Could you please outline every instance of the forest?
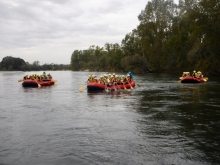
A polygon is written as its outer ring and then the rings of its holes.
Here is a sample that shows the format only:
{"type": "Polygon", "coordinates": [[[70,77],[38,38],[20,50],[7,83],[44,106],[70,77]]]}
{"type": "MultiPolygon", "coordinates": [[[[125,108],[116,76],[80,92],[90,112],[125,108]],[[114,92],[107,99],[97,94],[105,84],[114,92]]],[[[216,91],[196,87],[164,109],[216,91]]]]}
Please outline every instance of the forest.
{"type": "Polygon", "coordinates": [[[46,64],[40,65],[40,62],[38,61],[34,61],[33,64],[31,64],[27,62],[26,63],[23,59],[10,56],[5,56],[0,63],[0,71],[32,71],[49,70],[70,70],[70,65],[58,64],[46,64]]]}
{"type": "Polygon", "coordinates": [[[138,14],[139,25],[130,32],[128,32],[122,40],[120,44],[112,44],[107,42],[104,46],[91,45],[87,50],[74,50],[71,56],[71,69],[75,71],[85,70],[94,71],[131,71],[135,73],[145,73],[149,72],[160,73],[179,73],[185,71],[199,70],[206,74],[212,74],[219,75],[220,73],[220,19],[220,0],[180,0],[178,4],[175,4],[173,0],[152,0],[147,3],[145,9],[138,14]]]}

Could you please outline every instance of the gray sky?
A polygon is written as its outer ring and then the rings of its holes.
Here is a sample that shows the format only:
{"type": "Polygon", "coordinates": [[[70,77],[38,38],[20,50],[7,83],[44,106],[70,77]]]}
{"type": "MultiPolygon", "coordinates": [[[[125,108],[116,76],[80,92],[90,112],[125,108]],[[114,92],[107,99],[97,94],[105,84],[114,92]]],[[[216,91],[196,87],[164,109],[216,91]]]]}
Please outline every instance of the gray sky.
{"type": "Polygon", "coordinates": [[[30,63],[38,61],[42,64],[46,63],[65,64],[69,64],[71,56],[74,50],[80,50],[87,49],[92,45],[96,45],[103,47],[105,43],[116,43],[121,44],[121,40],[139,24],[138,18],[137,17],[145,7],[148,1],[149,0],[0,0],[0,62],[4,56],[8,56],[19,57],[30,63]]]}

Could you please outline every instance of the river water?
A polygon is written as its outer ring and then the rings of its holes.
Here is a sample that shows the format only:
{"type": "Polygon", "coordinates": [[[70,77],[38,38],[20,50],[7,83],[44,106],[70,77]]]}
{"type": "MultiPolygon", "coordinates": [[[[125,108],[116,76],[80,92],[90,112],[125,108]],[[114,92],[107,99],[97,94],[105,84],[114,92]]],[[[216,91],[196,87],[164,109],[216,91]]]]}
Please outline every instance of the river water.
{"type": "Polygon", "coordinates": [[[79,90],[80,86],[84,85],[89,74],[94,74],[98,76],[105,73],[97,72],[50,71],[49,73],[58,81],[55,85],[49,87],[33,88],[23,88],[18,80],[25,75],[34,73],[39,74],[43,72],[0,72],[0,165],[68,165],[72,164],[83,165],[141,165],[180,164],[193,165],[220,164],[220,77],[209,77],[209,81],[205,83],[195,84],[182,84],[177,82],[179,75],[159,74],[143,74],[134,75],[134,79],[136,83],[141,84],[133,89],[121,90],[109,92],[89,93],[84,89],[81,93],[79,90]]]}

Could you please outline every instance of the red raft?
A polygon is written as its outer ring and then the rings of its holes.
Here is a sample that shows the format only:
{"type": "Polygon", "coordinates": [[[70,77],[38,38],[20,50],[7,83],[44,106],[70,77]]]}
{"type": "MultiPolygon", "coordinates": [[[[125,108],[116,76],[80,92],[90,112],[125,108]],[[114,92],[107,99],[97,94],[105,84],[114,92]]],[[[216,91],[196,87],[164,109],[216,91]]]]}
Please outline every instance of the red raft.
{"type": "Polygon", "coordinates": [[[49,80],[46,79],[41,81],[40,81],[29,79],[25,79],[27,80],[23,80],[22,86],[25,87],[36,87],[45,86],[49,86],[54,84],[54,81],[52,80],[47,79],[49,80]]]}
{"type": "Polygon", "coordinates": [[[184,76],[186,77],[182,77],[180,81],[182,83],[200,83],[205,82],[208,80],[203,78],[198,78],[191,76],[184,76]]]}
{"type": "Polygon", "coordinates": [[[96,91],[111,90],[109,91],[120,89],[129,89],[135,87],[135,82],[131,80],[130,83],[122,84],[109,85],[105,86],[106,85],[98,83],[94,83],[88,82],[87,85],[87,90],[90,91],[96,91]]]}

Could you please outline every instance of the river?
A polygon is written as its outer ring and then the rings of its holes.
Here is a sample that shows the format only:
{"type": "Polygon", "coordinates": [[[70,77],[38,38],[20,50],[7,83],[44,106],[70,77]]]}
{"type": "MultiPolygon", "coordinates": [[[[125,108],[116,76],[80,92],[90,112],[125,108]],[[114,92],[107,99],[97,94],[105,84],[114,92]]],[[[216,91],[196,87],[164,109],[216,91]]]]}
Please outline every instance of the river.
{"type": "Polygon", "coordinates": [[[134,81],[139,85],[132,89],[120,90],[109,92],[88,93],[85,88],[81,93],[78,88],[85,84],[89,74],[94,74],[98,76],[105,73],[98,72],[50,71],[50,73],[57,82],[54,86],[37,88],[23,88],[18,80],[27,74],[41,74],[44,72],[0,72],[0,165],[68,165],[72,164],[83,165],[163,165],[177,164],[180,165],[207,165],[220,164],[220,77],[210,76],[208,82],[197,84],[182,84],[177,82],[180,75],[166,74],[134,74],[134,81]]]}

